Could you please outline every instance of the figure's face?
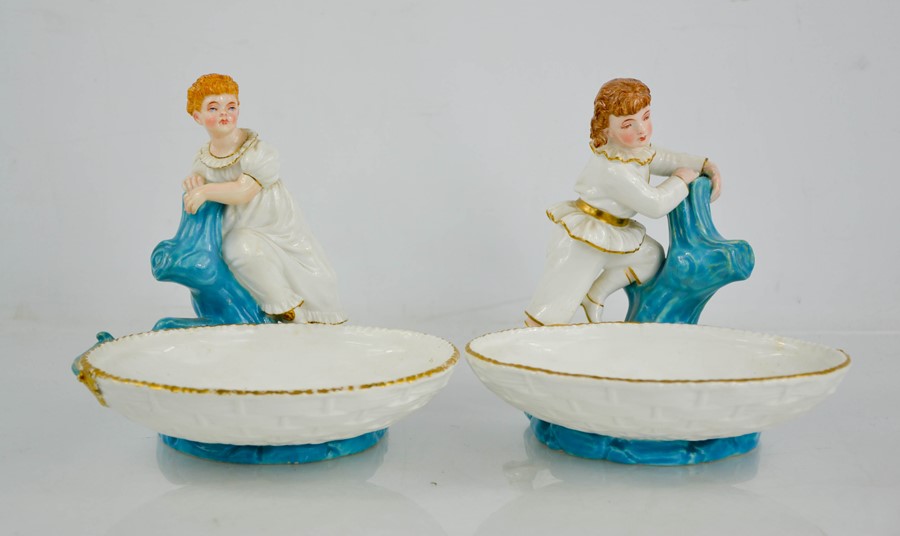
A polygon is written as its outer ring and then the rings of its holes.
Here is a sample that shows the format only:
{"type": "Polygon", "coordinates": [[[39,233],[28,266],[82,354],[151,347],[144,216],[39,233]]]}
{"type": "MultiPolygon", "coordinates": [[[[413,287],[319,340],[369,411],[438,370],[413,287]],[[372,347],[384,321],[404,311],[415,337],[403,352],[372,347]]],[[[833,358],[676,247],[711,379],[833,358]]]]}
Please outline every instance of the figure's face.
{"type": "Polygon", "coordinates": [[[211,136],[220,136],[229,134],[237,128],[237,122],[239,114],[239,102],[237,96],[230,94],[208,95],[204,100],[200,109],[192,114],[198,124],[204,126],[211,136]]]}
{"type": "Polygon", "coordinates": [[[653,130],[651,117],[650,106],[648,105],[634,114],[625,116],[610,115],[609,122],[609,126],[606,130],[607,138],[609,143],[628,149],[635,149],[649,145],[653,130]]]}

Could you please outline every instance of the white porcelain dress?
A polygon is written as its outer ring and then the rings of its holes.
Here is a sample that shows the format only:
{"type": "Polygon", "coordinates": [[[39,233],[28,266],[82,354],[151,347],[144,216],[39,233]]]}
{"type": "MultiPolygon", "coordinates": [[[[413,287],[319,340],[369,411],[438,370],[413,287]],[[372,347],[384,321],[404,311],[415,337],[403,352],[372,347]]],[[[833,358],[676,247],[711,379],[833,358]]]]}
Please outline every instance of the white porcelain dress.
{"type": "Polygon", "coordinates": [[[245,174],[257,181],[262,189],[251,201],[242,205],[226,205],[222,226],[222,256],[237,280],[253,296],[264,312],[271,314],[281,314],[294,309],[296,322],[341,323],[347,320],[339,301],[335,274],[321,247],[312,234],[280,178],[279,152],[259,139],[255,132],[247,130],[247,139],[237,151],[225,157],[218,157],[210,153],[208,144],[200,148],[191,171],[214,183],[232,181],[245,174]]]}
{"type": "Polygon", "coordinates": [[[526,314],[541,324],[567,324],[585,298],[597,304],[603,304],[609,294],[632,283],[649,280],[658,270],[664,257],[661,245],[647,235],[644,226],[631,218],[639,213],[654,218],[665,216],[687,196],[688,188],[680,178],[670,177],[657,186],[649,185],[650,175],[670,176],[680,166],[700,172],[705,158],[670,151],[651,146],[628,151],[608,144],[594,150],[575,187],[580,199],[557,204],[547,209],[547,215],[558,226],[548,249],[545,269],[526,314]]]}

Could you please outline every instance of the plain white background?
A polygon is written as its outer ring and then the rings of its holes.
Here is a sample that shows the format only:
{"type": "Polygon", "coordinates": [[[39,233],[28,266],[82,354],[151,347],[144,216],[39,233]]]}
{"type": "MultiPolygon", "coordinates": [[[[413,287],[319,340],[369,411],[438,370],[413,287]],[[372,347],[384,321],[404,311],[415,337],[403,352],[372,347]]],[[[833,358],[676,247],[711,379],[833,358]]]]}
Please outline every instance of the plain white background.
{"type": "MultiPolygon", "coordinates": [[[[731,1],[640,2],[275,2],[66,2],[5,0],[0,8],[0,158],[2,247],[3,403],[17,409],[3,418],[3,495],[13,533],[118,533],[149,518],[178,520],[177,509],[194,512],[212,528],[230,509],[204,517],[202,505],[247,503],[227,489],[290,489],[291,476],[218,468],[192,473],[199,490],[169,476],[178,459],[162,448],[160,469],[153,463],[154,435],[99,407],[67,373],[68,363],[103,329],[117,335],[148,330],[159,317],[191,315],[187,290],[151,279],[148,256],[156,243],[173,235],[180,219],[180,183],[207,134],[184,112],[186,89],[200,73],[229,73],[241,84],[241,126],[255,129],[282,154],[282,176],[338,272],[343,300],[353,323],[423,330],[449,339],[460,347],[477,334],[518,325],[541,269],[550,226],[545,207],[567,198],[585,161],[592,101],[601,83],[619,75],[640,78],[652,89],[656,144],[713,158],[723,171],[724,194],[713,206],[713,218],[724,237],[749,240],[757,256],[752,278],[719,291],[701,318],[702,323],[806,336],[848,349],[859,364],[841,392],[808,423],[784,426],[783,443],[762,449],[750,475],[718,477],[714,487],[696,488],[695,473],[607,472],[599,479],[625,492],[559,486],[596,466],[554,457],[553,479],[531,484],[544,495],[524,495],[517,463],[550,464],[524,434],[524,419],[478,385],[464,365],[439,399],[393,433],[375,459],[304,469],[304,476],[358,506],[379,497],[435,530],[409,528],[409,533],[497,534],[542,503],[565,513],[581,501],[609,504],[623,497],[678,506],[677,483],[691,482],[695,498],[730,502],[719,511],[756,518],[738,506],[748,492],[788,518],[804,518],[825,533],[845,533],[857,526],[818,502],[852,503],[873,534],[898,533],[898,518],[880,507],[898,502],[898,473],[889,447],[874,439],[876,429],[893,429],[887,441],[897,446],[896,398],[884,378],[897,358],[900,282],[893,273],[898,262],[896,152],[900,140],[897,57],[900,10],[895,2],[731,1]],[[831,473],[860,443],[883,445],[867,455],[867,467],[831,473]],[[339,488],[326,466],[363,485],[358,496],[339,488]],[[414,472],[425,466],[451,482],[443,495],[429,483],[444,480],[414,472]],[[506,477],[491,481],[491,460],[503,465],[506,477]],[[56,505],[52,516],[41,516],[42,502],[56,505]],[[781,480],[791,468],[797,471],[795,484],[781,480]],[[51,445],[31,441],[48,433],[51,445]]],[[[666,243],[666,221],[645,221],[652,236],[666,243]]],[[[619,295],[608,306],[610,319],[623,317],[626,301],[619,295]]]]}
{"type": "MultiPolygon", "coordinates": [[[[543,213],[549,204],[572,197],[574,181],[588,157],[588,129],[594,94],[605,80],[619,76],[639,77],[651,87],[658,145],[712,157],[724,172],[724,194],[714,206],[714,219],[723,236],[748,240],[755,249],[758,265],[750,281],[723,290],[702,318],[705,323],[753,328],[896,330],[900,316],[900,279],[890,276],[899,254],[893,238],[900,187],[894,179],[900,108],[893,94],[898,82],[895,27],[900,10],[890,2],[664,2],[629,6],[599,2],[304,2],[288,7],[280,3],[190,2],[4,2],[2,24],[4,128],[0,134],[4,270],[1,311],[3,318],[65,321],[88,315],[119,332],[148,329],[160,315],[189,308],[185,289],[156,283],[149,274],[149,253],[157,242],[174,234],[180,215],[180,184],[206,134],[184,111],[186,89],[200,73],[225,71],[241,84],[242,126],[254,128],[282,153],[284,179],[338,271],[346,307],[356,323],[403,326],[418,318],[509,310],[508,324],[516,324],[538,278],[551,225],[543,213]]],[[[666,240],[665,221],[647,222],[653,236],[666,240]]]]}

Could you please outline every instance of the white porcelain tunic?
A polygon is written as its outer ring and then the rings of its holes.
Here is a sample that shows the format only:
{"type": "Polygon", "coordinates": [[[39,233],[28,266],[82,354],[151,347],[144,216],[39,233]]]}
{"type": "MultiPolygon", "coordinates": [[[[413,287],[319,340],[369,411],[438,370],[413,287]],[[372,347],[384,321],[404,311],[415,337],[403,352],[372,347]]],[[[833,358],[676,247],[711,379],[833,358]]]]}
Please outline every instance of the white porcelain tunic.
{"type": "Polygon", "coordinates": [[[247,139],[235,153],[224,157],[218,157],[210,153],[208,144],[200,148],[191,171],[214,183],[233,181],[245,174],[256,180],[262,188],[248,203],[240,205],[226,205],[222,225],[223,242],[222,251],[223,258],[240,284],[246,288],[266,314],[282,314],[295,308],[296,322],[340,323],[347,320],[339,301],[335,274],[322,249],[310,231],[280,178],[278,151],[259,139],[256,133],[248,130],[247,139]]]}

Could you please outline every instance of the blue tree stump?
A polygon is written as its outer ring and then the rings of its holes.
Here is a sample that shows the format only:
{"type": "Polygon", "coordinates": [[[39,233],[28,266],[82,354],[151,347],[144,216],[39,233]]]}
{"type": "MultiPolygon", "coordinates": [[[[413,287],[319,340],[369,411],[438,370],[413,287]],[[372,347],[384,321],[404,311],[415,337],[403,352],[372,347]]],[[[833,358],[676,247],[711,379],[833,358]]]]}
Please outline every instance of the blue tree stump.
{"type": "Polygon", "coordinates": [[[222,258],[221,253],[222,236],[221,223],[224,205],[213,202],[205,202],[195,215],[182,212],[182,218],[175,236],[158,244],[151,255],[151,265],[153,276],[158,280],[178,283],[190,288],[192,304],[198,318],[163,318],[156,323],[153,330],[225,324],[257,323],[273,323],[272,319],[263,312],[249,293],[239,284],[222,258]]]}
{"type": "Polygon", "coordinates": [[[629,309],[625,321],[696,324],[705,305],[715,292],[729,283],[747,279],[751,274],[755,261],[752,249],[746,241],[724,239],[713,225],[710,208],[711,182],[704,177],[693,182],[687,199],[668,215],[670,243],[664,264],[654,278],[640,285],[632,284],[625,288],[629,301],[629,309]]]}

